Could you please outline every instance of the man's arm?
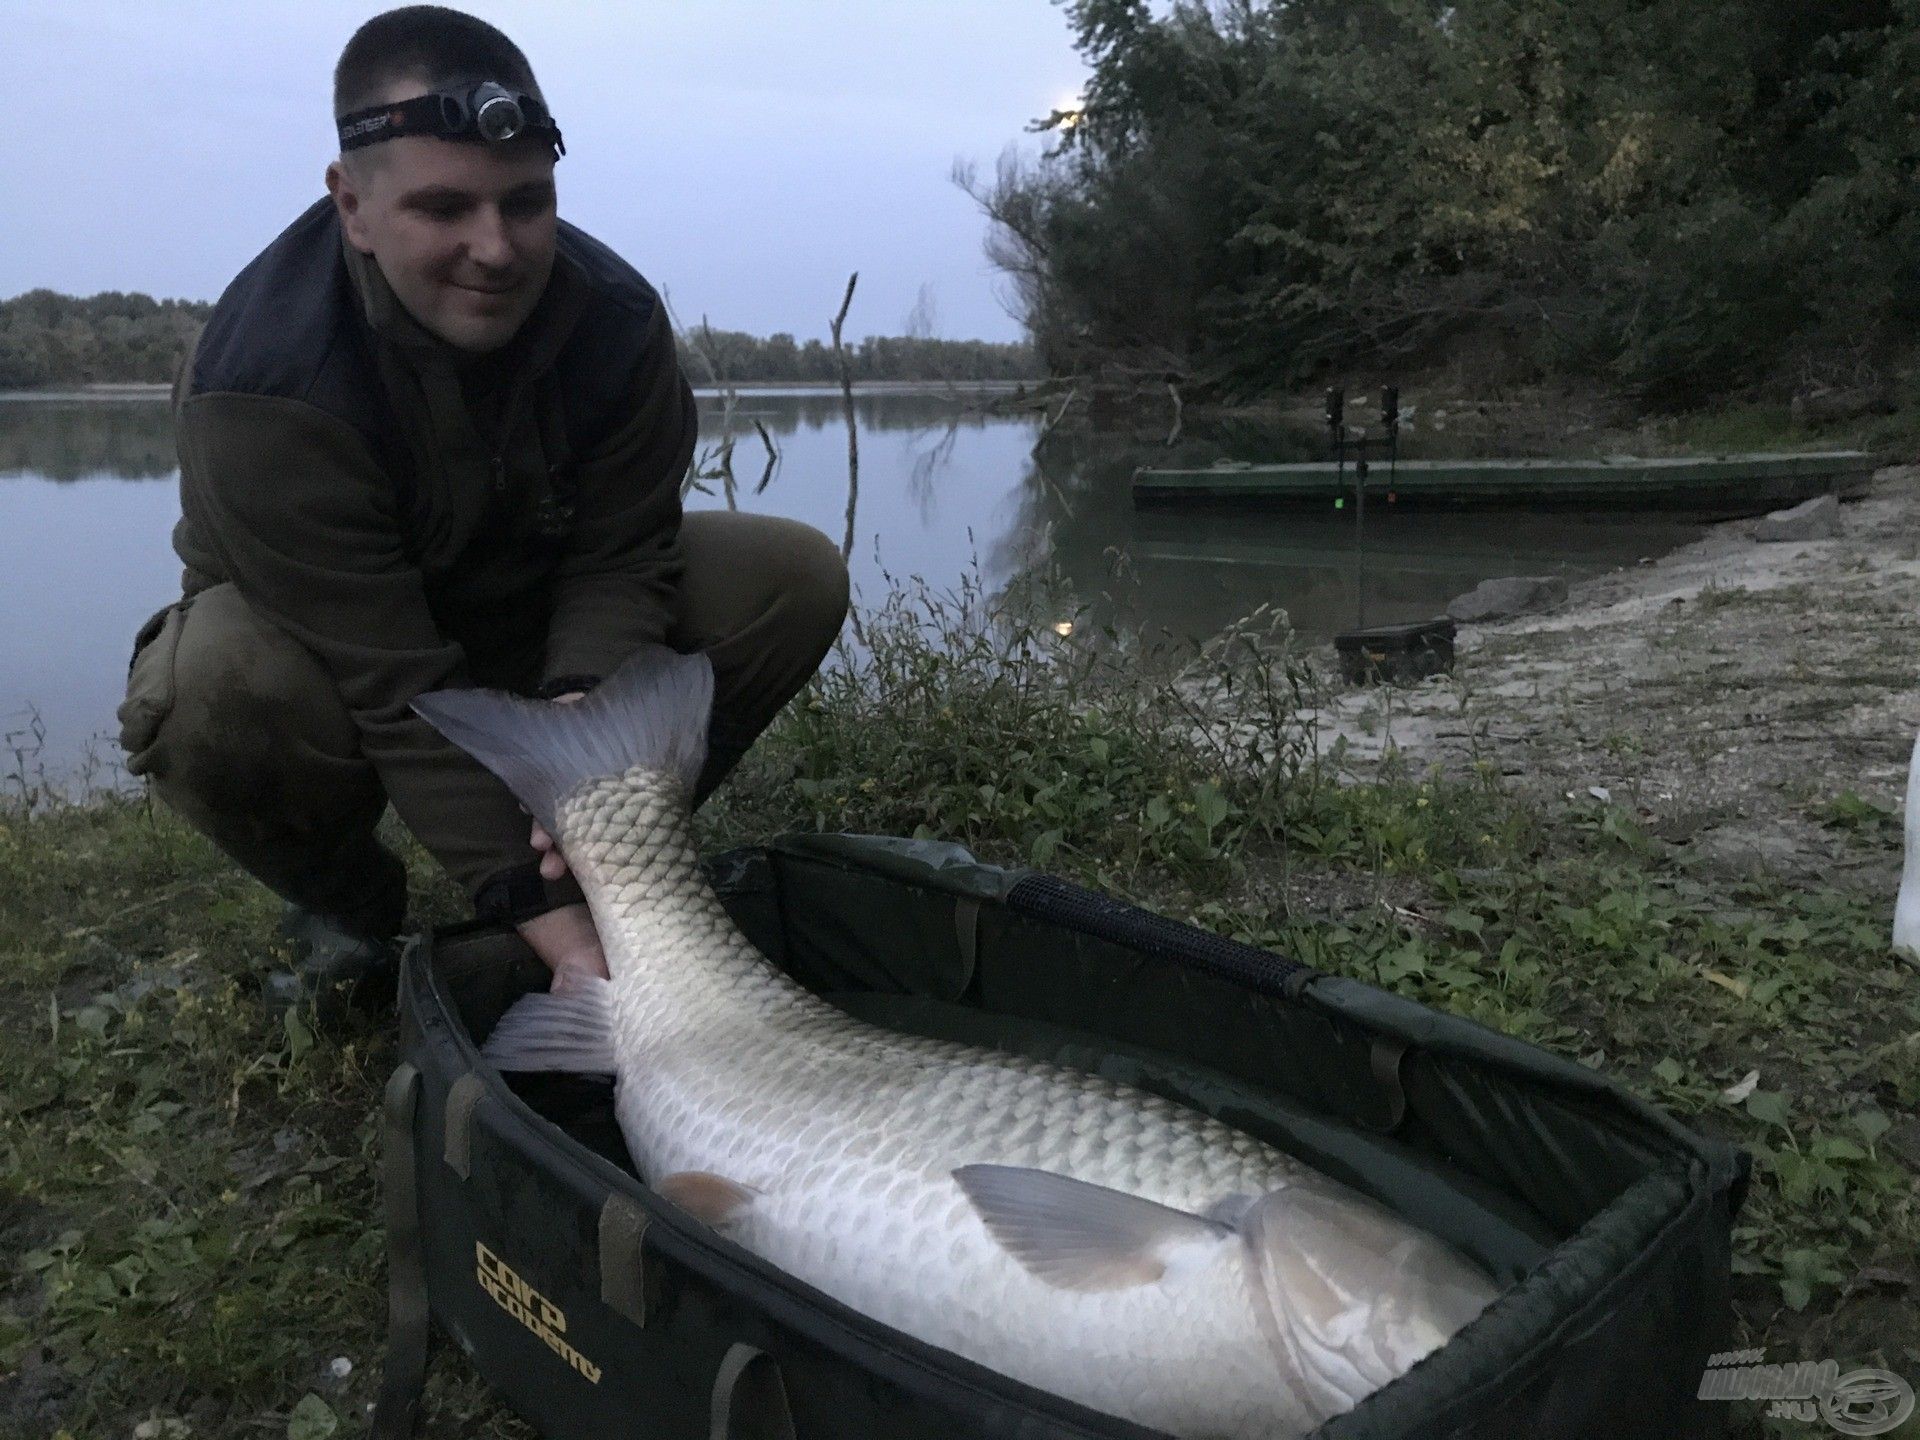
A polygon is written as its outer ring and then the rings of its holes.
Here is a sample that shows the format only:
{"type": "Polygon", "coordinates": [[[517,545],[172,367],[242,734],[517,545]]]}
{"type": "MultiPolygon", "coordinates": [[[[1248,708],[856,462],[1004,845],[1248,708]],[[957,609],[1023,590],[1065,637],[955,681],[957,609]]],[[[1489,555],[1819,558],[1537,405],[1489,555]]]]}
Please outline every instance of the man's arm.
{"type": "Polygon", "coordinates": [[[678,364],[664,304],[654,305],[645,346],[634,364],[622,403],[622,420],[608,437],[580,459],[575,472],[575,516],[569,544],[557,568],[544,672],[547,690],[585,688],[606,675],[643,643],[663,641],[672,621],[674,593],[682,567],[678,538],[681,515],[680,487],[693,452],[699,424],[694,399],[678,364]]]}
{"type": "Polygon", "coordinates": [[[411,712],[408,703],[420,693],[465,683],[465,654],[441,634],[427,604],[423,579],[404,553],[391,483],[354,429],[306,403],[280,398],[217,392],[191,398],[181,408],[182,505],[187,524],[251,607],[309,649],[330,672],[359,732],[362,747],[399,814],[423,844],[469,892],[527,856],[526,817],[504,785],[411,712]]]}

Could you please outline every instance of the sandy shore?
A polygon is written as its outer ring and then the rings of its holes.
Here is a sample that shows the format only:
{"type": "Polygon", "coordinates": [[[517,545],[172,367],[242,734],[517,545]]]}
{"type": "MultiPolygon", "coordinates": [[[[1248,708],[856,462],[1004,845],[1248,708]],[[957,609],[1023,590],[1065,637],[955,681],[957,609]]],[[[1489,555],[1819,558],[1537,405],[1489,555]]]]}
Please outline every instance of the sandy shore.
{"type": "Polygon", "coordinates": [[[1834,799],[1850,793],[1892,812],[1903,808],[1907,766],[1920,720],[1920,466],[1880,470],[1865,497],[1844,506],[1839,538],[1791,543],[1757,543],[1752,520],[1727,522],[1694,544],[1652,563],[1582,582],[1554,613],[1461,628],[1455,675],[1413,687],[1346,691],[1318,714],[1322,748],[1343,740],[1362,772],[1394,753],[1412,767],[1463,774],[1484,763],[1513,780],[1593,804],[1602,797],[1633,808],[1650,831],[1717,869],[1765,872],[1783,879],[1884,886],[1891,906],[1897,856],[1863,854],[1822,821],[1834,799]]]}

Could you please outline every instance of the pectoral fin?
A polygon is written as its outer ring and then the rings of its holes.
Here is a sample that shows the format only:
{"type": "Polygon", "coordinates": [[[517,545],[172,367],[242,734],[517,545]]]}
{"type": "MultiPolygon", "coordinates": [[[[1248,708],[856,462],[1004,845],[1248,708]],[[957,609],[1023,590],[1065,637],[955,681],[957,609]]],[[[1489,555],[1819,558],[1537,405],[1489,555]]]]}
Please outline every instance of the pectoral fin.
{"type": "Polygon", "coordinates": [[[500,1071],[565,1071],[592,1074],[616,1074],[611,1028],[610,983],[602,978],[571,975],[564,990],[529,993],[508,1009],[482,1046],[482,1057],[500,1071]]]}
{"type": "Polygon", "coordinates": [[[651,1187],[659,1194],[712,1228],[720,1229],[738,1218],[760,1192],[750,1187],[709,1172],[697,1171],[682,1171],[663,1177],[651,1187]]]}
{"type": "Polygon", "coordinates": [[[952,1172],[995,1240],[1032,1275],[1059,1288],[1091,1292],[1110,1291],[1156,1283],[1170,1274],[1204,1262],[1233,1231],[1226,1224],[1101,1186],[1034,1169],[991,1165],[968,1165],[952,1172]]]}

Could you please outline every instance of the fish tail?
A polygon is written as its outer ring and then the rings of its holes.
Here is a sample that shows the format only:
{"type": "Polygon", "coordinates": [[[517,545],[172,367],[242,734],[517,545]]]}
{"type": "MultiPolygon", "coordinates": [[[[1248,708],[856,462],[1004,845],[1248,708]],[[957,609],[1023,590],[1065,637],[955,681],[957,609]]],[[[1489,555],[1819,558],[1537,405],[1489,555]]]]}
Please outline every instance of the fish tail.
{"type": "Polygon", "coordinates": [[[585,784],[638,769],[672,776],[691,792],[704,763],[713,688],[713,670],[705,654],[682,655],[664,646],[649,645],[642,648],[577,703],[559,704],[483,689],[447,690],[418,697],[411,707],[450,740],[493,771],[548,830],[553,832],[560,801],[585,784]]]}

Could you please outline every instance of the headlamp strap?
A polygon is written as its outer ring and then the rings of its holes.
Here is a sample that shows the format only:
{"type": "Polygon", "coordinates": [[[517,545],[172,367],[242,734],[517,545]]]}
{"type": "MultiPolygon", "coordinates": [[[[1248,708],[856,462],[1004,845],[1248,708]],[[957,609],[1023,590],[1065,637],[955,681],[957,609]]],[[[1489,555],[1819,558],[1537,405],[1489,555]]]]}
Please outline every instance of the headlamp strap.
{"type": "MultiPolygon", "coordinates": [[[[337,124],[342,152],[409,135],[426,135],[445,139],[483,141],[471,106],[466,96],[447,92],[435,92],[391,104],[365,108],[342,116],[337,124]]],[[[523,134],[540,136],[551,141],[558,157],[566,152],[559,128],[539,101],[526,94],[513,95],[525,117],[523,134]]]]}

